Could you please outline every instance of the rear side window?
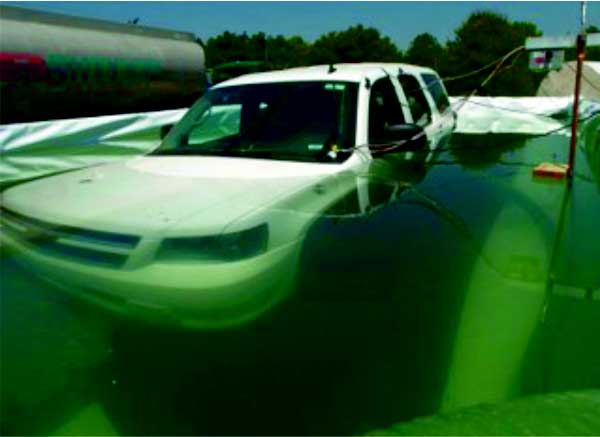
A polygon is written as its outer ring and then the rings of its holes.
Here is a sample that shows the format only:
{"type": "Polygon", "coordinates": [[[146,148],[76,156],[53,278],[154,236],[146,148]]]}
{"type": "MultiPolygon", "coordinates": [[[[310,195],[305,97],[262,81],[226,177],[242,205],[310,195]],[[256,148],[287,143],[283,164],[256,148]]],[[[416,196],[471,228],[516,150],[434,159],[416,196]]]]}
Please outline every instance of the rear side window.
{"type": "Polygon", "coordinates": [[[414,123],[420,126],[424,126],[430,123],[431,119],[431,110],[425,96],[423,88],[414,76],[407,74],[401,74],[397,77],[400,83],[408,100],[410,110],[413,117],[414,123]]]}
{"type": "Polygon", "coordinates": [[[423,74],[421,75],[427,86],[431,94],[440,113],[444,112],[450,105],[447,95],[442,85],[440,78],[433,74],[423,74]]]}
{"type": "Polygon", "coordinates": [[[372,85],[369,106],[369,142],[373,144],[379,143],[383,137],[383,133],[386,126],[400,124],[404,124],[405,121],[399,100],[393,85],[390,79],[387,77],[378,80],[372,85]]]}

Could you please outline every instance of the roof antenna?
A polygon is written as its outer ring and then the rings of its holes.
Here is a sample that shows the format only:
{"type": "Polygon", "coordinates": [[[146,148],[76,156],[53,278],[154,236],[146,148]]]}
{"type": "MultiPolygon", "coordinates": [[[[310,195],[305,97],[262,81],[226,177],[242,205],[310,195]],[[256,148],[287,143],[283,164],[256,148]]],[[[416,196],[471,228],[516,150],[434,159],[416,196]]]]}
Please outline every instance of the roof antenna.
{"type": "Polygon", "coordinates": [[[329,65],[328,74],[334,73],[336,70],[336,69],[333,63],[330,63],[329,65]]]}

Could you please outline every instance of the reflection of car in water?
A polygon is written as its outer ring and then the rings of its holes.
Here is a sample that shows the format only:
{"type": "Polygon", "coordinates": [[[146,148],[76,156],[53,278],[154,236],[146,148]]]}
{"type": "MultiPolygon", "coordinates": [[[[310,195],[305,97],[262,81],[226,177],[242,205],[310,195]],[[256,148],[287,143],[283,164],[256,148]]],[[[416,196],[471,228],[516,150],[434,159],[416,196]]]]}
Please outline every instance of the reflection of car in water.
{"type": "Polygon", "coordinates": [[[454,125],[454,116],[438,76],[430,69],[400,64],[358,64],[311,67],[244,76],[215,86],[191,108],[153,153],[121,163],[94,167],[34,181],[7,190],[3,195],[2,234],[4,243],[18,252],[23,263],[77,296],[122,313],[207,328],[233,326],[258,317],[284,297],[294,276],[297,257],[305,232],[318,215],[355,191],[361,214],[369,211],[382,191],[387,199],[398,189],[397,182],[383,182],[383,190],[368,191],[373,169],[392,171],[394,166],[376,165],[384,154],[389,162],[424,158],[421,153],[446,141],[454,125]]]}

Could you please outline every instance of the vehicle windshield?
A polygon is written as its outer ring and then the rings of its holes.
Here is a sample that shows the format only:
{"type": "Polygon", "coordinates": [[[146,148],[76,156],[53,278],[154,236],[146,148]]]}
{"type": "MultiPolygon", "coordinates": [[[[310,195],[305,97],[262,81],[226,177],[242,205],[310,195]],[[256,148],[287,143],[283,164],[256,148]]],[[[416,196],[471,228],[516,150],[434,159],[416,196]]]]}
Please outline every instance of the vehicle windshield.
{"type": "Polygon", "coordinates": [[[260,84],[218,88],[208,91],[188,112],[152,155],[203,155],[234,156],[316,162],[342,162],[350,156],[348,149],[354,146],[355,138],[357,91],[358,85],[352,82],[299,82],[260,84]]]}

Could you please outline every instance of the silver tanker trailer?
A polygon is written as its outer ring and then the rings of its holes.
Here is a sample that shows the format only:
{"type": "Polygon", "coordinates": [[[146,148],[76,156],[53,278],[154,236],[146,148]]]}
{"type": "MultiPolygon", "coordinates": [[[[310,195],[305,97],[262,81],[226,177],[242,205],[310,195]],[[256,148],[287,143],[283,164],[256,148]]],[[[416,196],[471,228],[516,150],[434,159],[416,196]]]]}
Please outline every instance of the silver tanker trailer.
{"type": "Polygon", "coordinates": [[[203,93],[206,87],[204,51],[199,40],[191,33],[172,31],[130,24],[124,24],[36,11],[4,5],[0,7],[0,123],[8,123],[178,108],[188,106],[203,93]]]}

